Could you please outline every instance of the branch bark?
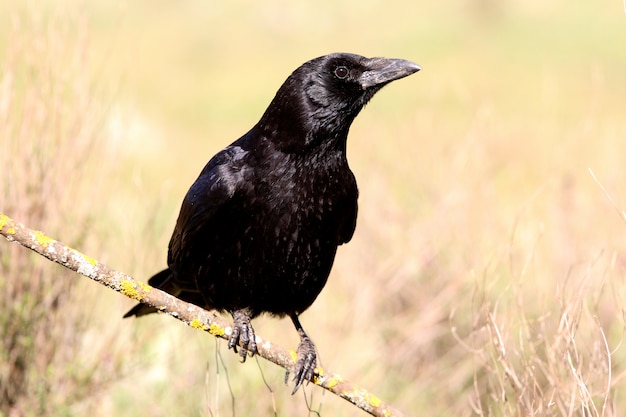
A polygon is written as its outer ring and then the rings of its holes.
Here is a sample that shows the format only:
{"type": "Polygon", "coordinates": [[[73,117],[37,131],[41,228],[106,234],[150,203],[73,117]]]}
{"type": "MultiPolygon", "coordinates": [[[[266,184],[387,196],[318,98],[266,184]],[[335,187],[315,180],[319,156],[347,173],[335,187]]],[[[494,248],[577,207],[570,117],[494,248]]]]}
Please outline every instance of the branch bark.
{"type": "MultiPolygon", "coordinates": [[[[232,331],[230,323],[221,316],[179,299],[167,293],[136,280],[126,274],[112,269],[92,258],[40,232],[29,228],[0,212],[0,233],[9,241],[16,242],[46,258],[89,278],[130,298],[148,304],[194,328],[199,329],[221,338],[228,339],[232,331]]],[[[367,390],[346,380],[340,375],[318,367],[315,372],[313,383],[348,401],[371,415],[379,417],[401,417],[405,415],[367,390]]],[[[263,358],[287,370],[292,370],[295,364],[296,353],[257,336],[258,355],[263,358]]]]}

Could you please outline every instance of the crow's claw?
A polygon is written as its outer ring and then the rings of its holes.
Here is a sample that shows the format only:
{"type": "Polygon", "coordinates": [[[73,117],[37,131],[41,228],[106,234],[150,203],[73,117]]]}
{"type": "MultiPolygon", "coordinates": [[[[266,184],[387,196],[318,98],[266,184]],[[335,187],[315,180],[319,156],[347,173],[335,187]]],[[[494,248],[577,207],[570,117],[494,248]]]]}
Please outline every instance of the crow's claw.
{"type": "MultiPolygon", "coordinates": [[[[309,382],[313,380],[314,373],[317,363],[317,356],[314,344],[311,339],[304,330],[300,322],[296,313],[292,313],[290,316],[299,335],[301,340],[297,349],[296,362],[294,368],[294,376],[295,386],[292,392],[292,396],[305,381],[309,382]]],[[[288,381],[289,372],[288,371],[285,377],[286,384],[288,381]]]]}
{"type": "Polygon", "coordinates": [[[231,336],[228,343],[228,348],[234,350],[237,354],[237,346],[240,346],[239,354],[242,358],[242,362],[245,362],[247,356],[253,356],[258,353],[254,330],[251,324],[250,315],[248,311],[244,310],[234,310],[232,314],[234,322],[231,336]]]}
{"type": "Polygon", "coordinates": [[[302,338],[297,350],[297,357],[294,372],[293,380],[296,384],[292,392],[292,395],[297,391],[304,381],[311,382],[313,378],[317,362],[317,357],[314,344],[308,336],[302,338]]]}

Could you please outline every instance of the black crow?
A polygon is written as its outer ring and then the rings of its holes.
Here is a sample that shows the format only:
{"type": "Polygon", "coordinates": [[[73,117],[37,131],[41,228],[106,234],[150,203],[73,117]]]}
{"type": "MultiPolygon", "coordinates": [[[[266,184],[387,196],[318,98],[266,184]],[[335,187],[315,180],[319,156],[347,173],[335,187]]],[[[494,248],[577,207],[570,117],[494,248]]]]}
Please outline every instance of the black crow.
{"type": "MultiPolygon", "coordinates": [[[[305,62],[288,77],[257,124],[247,133],[211,158],[185,196],[169,246],[167,268],[151,278],[149,284],[202,307],[231,313],[234,323],[228,346],[236,351],[239,344],[241,358],[258,353],[251,319],[262,313],[291,317],[300,337],[294,376],[296,391],[303,381],[312,379],[317,360],[314,344],[301,326],[298,316],[312,304],[326,283],[338,246],[351,241],[357,220],[357,184],[346,160],[346,140],[351,123],[366,103],[386,84],[419,71],[420,67],[412,62],[400,59],[370,58],[348,53],[334,53],[305,62]]],[[[139,303],[123,317],[141,316],[157,310],[139,303]]]]}

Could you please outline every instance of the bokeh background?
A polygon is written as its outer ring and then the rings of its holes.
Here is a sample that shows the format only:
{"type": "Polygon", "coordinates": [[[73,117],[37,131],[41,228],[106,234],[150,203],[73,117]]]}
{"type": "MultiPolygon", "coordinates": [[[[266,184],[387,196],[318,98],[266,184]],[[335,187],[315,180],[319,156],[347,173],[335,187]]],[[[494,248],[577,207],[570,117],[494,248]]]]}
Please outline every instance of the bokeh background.
{"type": "MultiPolygon", "coordinates": [[[[360,217],[353,241],[340,249],[329,283],[301,321],[317,344],[322,365],[369,389],[411,416],[622,416],[626,411],[625,283],[626,135],[626,6],[619,1],[545,0],[382,1],[378,0],[298,2],[277,1],[4,1],[0,1],[0,211],[141,280],[164,267],[167,245],[182,197],[210,156],[247,131],[256,122],[282,82],[301,62],[334,51],[410,59],[422,65],[424,71],[384,88],[363,111],[350,130],[348,157],[360,185],[360,217]]],[[[225,345],[162,315],[126,321],[120,318],[133,302],[31,254],[17,245],[0,243],[0,416],[105,416],[364,415],[349,404],[312,386],[293,396],[283,382],[283,371],[259,360],[241,364],[225,345]]],[[[289,321],[261,318],[254,322],[257,333],[293,349],[299,340],[289,321]]]]}

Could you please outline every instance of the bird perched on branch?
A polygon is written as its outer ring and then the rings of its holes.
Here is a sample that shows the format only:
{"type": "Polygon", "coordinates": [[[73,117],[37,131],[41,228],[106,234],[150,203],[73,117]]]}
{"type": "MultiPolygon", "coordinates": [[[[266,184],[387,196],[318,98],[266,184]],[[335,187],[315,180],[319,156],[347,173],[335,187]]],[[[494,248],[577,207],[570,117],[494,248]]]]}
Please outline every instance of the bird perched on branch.
{"type": "MultiPolygon", "coordinates": [[[[235,321],[228,347],[239,353],[243,361],[258,352],[251,320],[262,313],[290,317],[301,339],[294,371],[295,393],[302,383],[312,379],[317,360],[315,346],[301,325],[298,316],[312,304],[326,283],[339,245],[349,242],[356,227],[358,187],[346,160],[346,141],[351,124],[365,104],[386,84],[419,71],[419,66],[407,60],[365,57],[346,53],[334,53],[308,61],[294,71],[283,84],[258,123],[244,135],[211,158],[185,196],[169,246],[167,268],[150,278],[149,284],[182,299],[206,308],[230,313],[235,321]]],[[[123,317],[140,316],[155,312],[155,308],[139,303],[123,317]]]]}

